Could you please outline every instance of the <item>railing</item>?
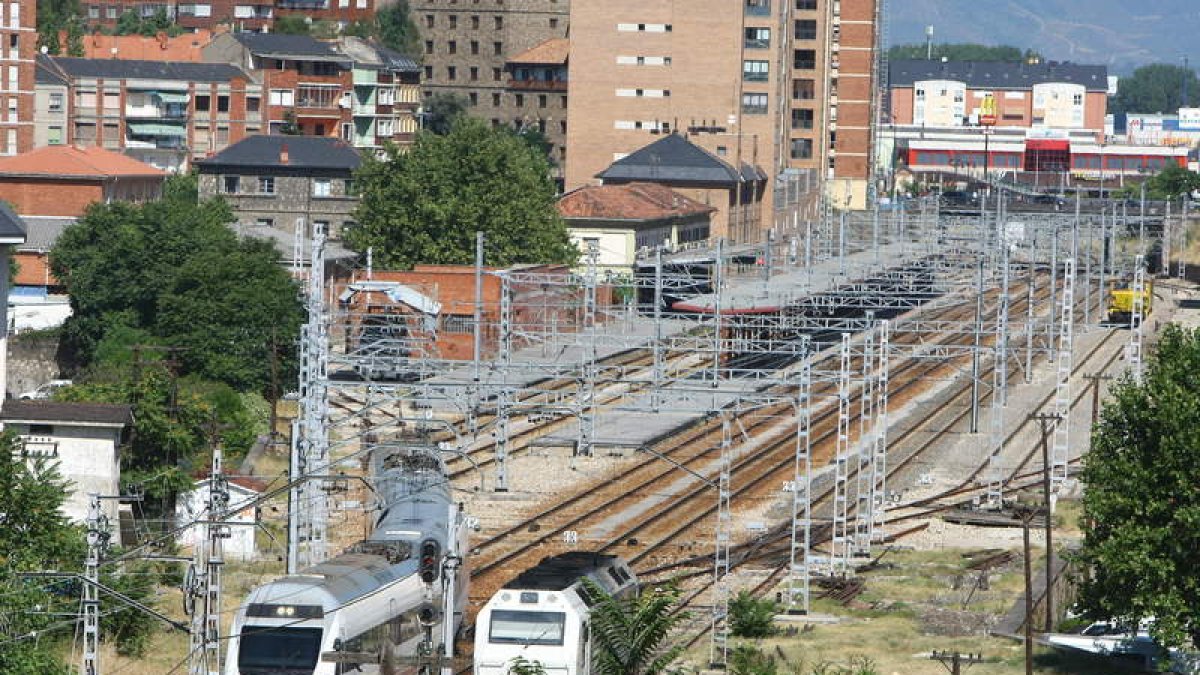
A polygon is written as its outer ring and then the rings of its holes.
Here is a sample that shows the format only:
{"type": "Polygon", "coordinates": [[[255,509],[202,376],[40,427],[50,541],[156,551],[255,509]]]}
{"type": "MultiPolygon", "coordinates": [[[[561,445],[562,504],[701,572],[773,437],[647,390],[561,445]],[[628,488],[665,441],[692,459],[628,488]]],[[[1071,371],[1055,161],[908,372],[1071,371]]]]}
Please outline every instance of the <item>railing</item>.
{"type": "Polygon", "coordinates": [[[535,91],[567,91],[569,83],[565,80],[526,80],[510,79],[507,86],[512,89],[535,91]]]}

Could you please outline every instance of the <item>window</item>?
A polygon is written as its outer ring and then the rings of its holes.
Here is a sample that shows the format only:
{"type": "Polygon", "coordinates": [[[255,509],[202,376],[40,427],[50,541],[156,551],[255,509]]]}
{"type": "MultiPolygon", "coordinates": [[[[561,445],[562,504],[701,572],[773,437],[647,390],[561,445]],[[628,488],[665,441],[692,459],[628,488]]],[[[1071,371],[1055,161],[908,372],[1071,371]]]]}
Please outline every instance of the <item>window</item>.
{"type": "Polygon", "coordinates": [[[425,43],[425,48],[424,53],[428,55],[433,53],[434,48],[434,44],[432,40],[426,40],[425,43]]]}
{"type": "Polygon", "coordinates": [[[272,176],[260,176],[258,179],[258,191],[260,194],[273,195],[275,194],[275,178],[272,176]]]}
{"type": "Polygon", "coordinates": [[[795,9],[803,11],[813,11],[817,9],[817,0],[795,0],[795,9]]]}
{"type": "Polygon", "coordinates": [[[471,28],[476,30],[480,28],[480,17],[477,15],[470,16],[471,28]]]}
{"type": "MultiPolygon", "coordinates": [[[[294,90],[286,89],[272,89],[269,93],[269,104],[273,106],[278,106],[289,107],[294,106],[294,90]]],[[[198,102],[199,97],[196,98],[198,102]]]]}
{"type": "Polygon", "coordinates": [[[246,111],[249,113],[256,113],[260,111],[260,98],[256,96],[252,97],[248,96],[246,99],[246,111]]]}
{"type": "Polygon", "coordinates": [[[498,15],[494,17],[494,27],[497,31],[503,29],[503,16],[498,15]]]}
{"type": "Polygon", "coordinates": [[[542,94],[538,96],[538,108],[546,108],[548,100],[546,95],[542,94]]]}
{"type": "Polygon", "coordinates": [[[77,122],[75,126],[75,141],[81,145],[91,145],[95,143],[96,135],[96,127],[95,123],[85,122],[77,122]]]}
{"type": "Polygon", "coordinates": [[[817,24],[816,20],[805,19],[795,21],[795,39],[812,40],[817,39],[817,24]]]}
{"type": "Polygon", "coordinates": [[[450,40],[447,44],[448,54],[453,55],[457,53],[457,44],[455,40],[450,40]]]}
{"type": "Polygon", "coordinates": [[[524,94],[515,94],[515,103],[516,107],[524,107],[524,94]]]}
{"type": "Polygon", "coordinates": [[[63,93],[49,93],[48,110],[51,112],[61,112],[63,109],[63,93]]]}
{"type": "Polygon", "coordinates": [[[743,77],[744,81],[757,82],[764,82],[768,80],[769,76],[769,62],[764,60],[748,60],[743,62],[743,77]]]}
{"type": "Polygon", "coordinates": [[[455,66],[447,66],[447,79],[452,81],[456,80],[457,70],[455,66]]]}
{"type": "Polygon", "coordinates": [[[230,101],[230,97],[227,95],[219,95],[217,98],[217,108],[218,112],[229,112],[230,101]]]}
{"type": "Polygon", "coordinates": [[[469,104],[472,106],[478,106],[478,92],[470,92],[468,95],[469,104]]]}
{"type": "Polygon", "coordinates": [[[117,148],[120,140],[119,133],[119,125],[115,123],[105,123],[102,130],[103,136],[102,140],[104,147],[112,149],[117,148]]]}
{"type": "Polygon", "coordinates": [[[766,16],[770,14],[770,0],[745,0],[745,14],[753,16],[766,16]]]}
{"type": "Polygon", "coordinates": [[[92,5],[88,5],[88,19],[98,19],[100,15],[100,11],[98,6],[92,5]]]}
{"type": "Polygon", "coordinates": [[[274,228],[274,220],[270,218],[260,218],[256,220],[256,226],[262,228],[274,228]]]}
{"type": "Polygon", "coordinates": [[[480,43],[476,40],[471,40],[470,43],[470,50],[472,55],[479,55],[480,51],[480,43]]]}
{"type": "MultiPolygon", "coordinates": [[[[120,108],[120,92],[105,92],[103,95],[103,106],[105,110],[116,110],[120,108]]],[[[10,80],[15,82],[15,77],[14,79],[10,73],[10,80]]]]}
{"type": "Polygon", "coordinates": [[[792,159],[811,159],[813,155],[813,139],[792,139],[790,153],[792,159]]]}
{"type": "Polygon", "coordinates": [[[106,9],[106,16],[110,19],[114,19],[118,18],[118,8],[114,6],[111,6],[106,9]]]}
{"type": "Polygon", "coordinates": [[[357,194],[356,189],[355,182],[351,179],[346,179],[343,181],[344,185],[344,191],[345,195],[350,196],[354,196],[357,194]]]}
{"type": "Polygon", "coordinates": [[[240,189],[240,176],[224,176],[223,179],[222,192],[226,194],[237,194],[240,189]]]}
{"type": "Polygon", "coordinates": [[[815,98],[815,81],[811,79],[797,79],[793,81],[793,98],[797,100],[811,100],[815,98]]]}
{"type": "Polygon", "coordinates": [[[493,81],[498,82],[502,80],[502,70],[499,68],[493,68],[493,81]]]}
{"type": "Polygon", "coordinates": [[[463,334],[472,334],[474,324],[473,315],[464,315],[446,314],[442,316],[442,331],[446,333],[463,334]]]}
{"type": "Polygon", "coordinates": [[[794,50],[794,67],[799,70],[814,70],[816,66],[816,50],[794,50]]]}
{"type": "Polygon", "coordinates": [[[63,144],[63,127],[59,126],[50,126],[47,130],[47,145],[59,145],[63,144]]]}
{"type": "Polygon", "coordinates": [[[550,18],[549,21],[549,27],[552,29],[556,29],[558,26],[558,19],[556,18],[550,18]]]}
{"type": "Polygon", "coordinates": [[[497,107],[501,105],[501,94],[497,93],[492,93],[492,103],[493,107],[497,107]]]}
{"type": "Polygon", "coordinates": [[[810,109],[792,109],[792,129],[812,129],[814,125],[814,110],[810,109]]]}
{"type": "Polygon", "coordinates": [[[745,28],[745,34],[744,47],[750,49],[767,49],[770,45],[770,29],[766,28],[745,28]]]}
{"type": "Polygon", "coordinates": [[[503,55],[503,46],[502,42],[494,42],[493,47],[494,55],[503,55]]]}
{"type": "Polygon", "coordinates": [[[479,71],[478,67],[472,66],[469,71],[470,79],[472,81],[478,81],[479,77],[479,71]]]}
{"type": "Polygon", "coordinates": [[[768,103],[768,95],[761,93],[745,93],[742,97],[742,111],[746,114],[766,114],[768,103]]]}
{"type": "Polygon", "coordinates": [[[328,179],[314,179],[312,185],[313,191],[312,193],[314,197],[327,197],[331,196],[331,181],[328,179]]]}
{"type": "Polygon", "coordinates": [[[433,15],[426,15],[425,18],[426,28],[435,28],[435,19],[433,15]]]}
{"type": "Polygon", "coordinates": [[[457,15],[448,15],[448,27],[452,29],[457,29],[457,15]]]}
{"type": "Polygon", "coordinates": [[[206,112],[210,110],[210,95],[197,95],[195,98],[195,110],[198,112],[206,112]]]}

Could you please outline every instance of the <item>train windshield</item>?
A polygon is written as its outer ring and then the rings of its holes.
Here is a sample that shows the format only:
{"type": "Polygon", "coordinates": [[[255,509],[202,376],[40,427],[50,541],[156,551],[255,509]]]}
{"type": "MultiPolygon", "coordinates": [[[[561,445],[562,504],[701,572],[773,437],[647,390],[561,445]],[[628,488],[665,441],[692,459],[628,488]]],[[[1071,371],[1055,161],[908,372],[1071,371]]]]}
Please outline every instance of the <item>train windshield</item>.
{"type": "Polygon", "coordinates": [[[500,644],[541,645],[558,646],[564,645],[565,614],[561,612],[549,612],[506,610],[492,610],[490,623],[489,642],[500,644]]]}
{"type": "Polygon", "coordinates": [[[246,626],[242,631],[238,653],[238,669],[244,675],[256,675],[270,673],[287,673],[298,672],[311,673],[316,666],[320,655],[322,628],[281,628],[246,626]]]}

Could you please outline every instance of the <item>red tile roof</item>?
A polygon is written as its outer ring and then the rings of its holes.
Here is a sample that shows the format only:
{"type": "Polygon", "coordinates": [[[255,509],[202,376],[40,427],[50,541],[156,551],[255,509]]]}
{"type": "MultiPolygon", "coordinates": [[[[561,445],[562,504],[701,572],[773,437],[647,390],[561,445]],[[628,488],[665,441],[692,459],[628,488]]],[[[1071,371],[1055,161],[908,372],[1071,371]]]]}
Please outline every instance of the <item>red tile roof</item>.
{"type": "MultiPolygon", "coordinates": [[[[150,37],[136,35],[110,36],[95,34],[84,36],[83,43],[84,52],[81,56],[88,58],[151,60],[177,62],[202,62],[202,48],[212,40],[212,32],[204,29],[200,29],[193,33],[187,33],[174,37],[169,37],[164,33],[150,37]]],[[[60,36],[61,44],[67,44],[65,30],[60,36]]]]}
{"type": "Polygon", "coordinates": [[[44,147],[15,156],[0,159],[0,176],[11,175],[33,175],[68,178],[88,177],[100,179],[111,177],[151,177],[166,176],[165,172],[122,154],[97,147],[80,148],[64,145],[44,147]]]}
{"type": "Polygon", "coordinates": [[[543,42],[525,51],[513,56],[508,59],[508,63],[560,65],[567,63],[570,43],[568,39],[562,38],[555,38],[543,42]]]}
{"type": "Polygon", "coordinates": [[[648,183],[631,183],[620,185],[589,186],[581,188],[564,195],[557,204],[559,212],[564,218],[573,219],[649,220],[713,213],[716,209],[680,194],[665,186],[648,183]]]}

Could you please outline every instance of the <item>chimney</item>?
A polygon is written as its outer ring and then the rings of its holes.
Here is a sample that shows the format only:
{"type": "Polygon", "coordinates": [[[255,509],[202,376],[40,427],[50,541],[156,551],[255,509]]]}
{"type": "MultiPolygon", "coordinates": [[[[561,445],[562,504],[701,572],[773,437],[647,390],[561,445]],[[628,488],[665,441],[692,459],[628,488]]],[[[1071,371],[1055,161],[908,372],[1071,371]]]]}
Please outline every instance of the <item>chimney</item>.
{"type": "Polygon", "coordinates": [[[289,152],[287,143],[286,142],[281,145],[279,159],[280,163],[285,165],[289,164],[290,160],[289,152]]]}

